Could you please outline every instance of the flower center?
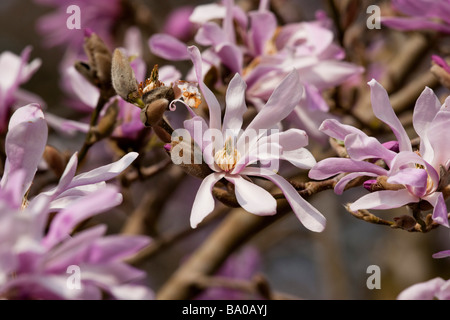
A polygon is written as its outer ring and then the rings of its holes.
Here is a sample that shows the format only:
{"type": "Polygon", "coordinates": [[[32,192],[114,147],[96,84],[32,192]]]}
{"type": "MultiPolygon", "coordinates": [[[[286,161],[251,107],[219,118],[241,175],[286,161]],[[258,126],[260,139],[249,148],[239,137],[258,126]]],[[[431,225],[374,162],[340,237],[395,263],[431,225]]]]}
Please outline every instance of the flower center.
{"type": "Polygon", "coordinates": [[[223,149],[220,150],[215,153],[214,159],[217,166],[226,172],[228,172],[232,171],[235,167],[236,163],[240,160],[241,156],[238,150],[235,147],[234,149],[232,139],[230,136],[226,141],[223,149]]]}

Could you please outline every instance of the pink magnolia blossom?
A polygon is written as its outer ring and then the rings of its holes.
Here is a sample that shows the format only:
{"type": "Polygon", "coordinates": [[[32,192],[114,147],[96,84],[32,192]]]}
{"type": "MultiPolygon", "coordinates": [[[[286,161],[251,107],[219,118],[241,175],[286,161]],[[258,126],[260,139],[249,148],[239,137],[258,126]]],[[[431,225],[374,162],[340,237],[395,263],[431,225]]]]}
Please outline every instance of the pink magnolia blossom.
{"type": "Polygon", "coordinates": [[[446,102],[443,106],[430,88],[426,88],[419,97],[414,108],[413,121],[413,126],[420,139],[420,145],[419,150],[413,151],[410,140],[406,132],[391,106],[387,92],[377,81],[370,81],[372,106],[375,116],[391,128],[397,140],[398,146],[398,152],[394,152],[374,138],[353,127],[341,124],[334,120],[325,120],[320,129],[331,137],[343,141],[350,158],[328,158],[317,163],[309,172],[309,177],[313,179],[325,179],[340,173],[350,173],[339,181],[335,188],[335,193],[342,193],[346,184],[358,176],[367,176],[372,177],[387,176],[387,183],[404,185],[401,190],[385,190],[369,193],[350,205],[350,210],[354,211],[362,209],[390,209],[421,201],[425,201],[433,206],[433,221],[448,227],[447,210],[442,192],[438,190],[440,179],[441,167],[446,173],[450,165],[450,131],[448,125],[450,118],[450,113],[446,102]],[[383,159],[389,169],[384,169],[369,160],[383,159]]]}
{"type": "MultiPolygon", "coordinates": [[[[298,71],[305,90],[304,94],[288,119],[298,127],[304,128],[312,138],[323,141],[324,135],[316,130],[322,121],[329,117],[329,108],[322,96],[323,91],[340,84],[363,71],[361,67],[343,61],[345,56],[344,51],[333,42],[333,34],[323,19],[311,22],[293,23],[278,27],[275,15],[267,9],[267,1],[261,1],[259,9],[246,13],[231,0],[226,0],[221,4],[209,4],[196,7],[190,18],[191,21],[199,26],[195,39],[198,44],[208,48],[201,54],[205,68],[214,66],[220,70],[221,64],[229,69],[231,73],[240,73],[247,84],[246,99],[260,109],[264,105],[279,82],[294,68],[298,71]],[[223,24],[217,24],[214,19],[221,19],[223,24]],[[236,41],[237,35],[242,40],[236,41]]],[[[149,39],[149,45],[153,53],[171,61],[190,59],[186,49],[187,45],[167,34],[156,34],[149,39]]]]}
{"type": "Polygon", "coordinates": [[[79,223],[99,213],[104,212],[121,203],[123,197],[114,186],[104,183],[120,174],[137,157],[137,153],[131,153],[114,163],[74,176],[77,168],[76,153],[70,160],[57,186],[30,199],[26,195],[31,186],[45,147],[47,138],[47,127],[42,110],[35,103],[19,108],[11,117],[5,143],[6,157],[5,170],[0,185],[0,297],[8,299],[101,299],[104,292],[109,298],[124,299],[145,299],[152,298],[153,294],[148,288],[135,282],[143,278],[145,273],[125,264],[122,260],[135,253],[150,241],[145,237],[104,236],[107,227],[100,225],[72,235],[79,223]],[[81,279],[79,288],[73,288],[68,285],[68,267],[79,267],[81,279]],[[50,213],[56,213],[53,219],[50,213]]]}
{"type": "Polygon", "coordinates": [[[393,8],[405,16],[393,17],[383,17],[381,21],[385,25],[392,28],[400,30],[433,30],[445,33],[450,33],[450,20],[449,16],[450,12],[450,1],[446,0],[435,1],[431,0],[392,0],[393,8]]]}
{"type": "Polygon", "coordinates": [[[185,126],[190,132],[197,145],[201,147],[203,159],[209,166],[213,172],[204,179],[197,193],[191,212],[191,226],[195,228],[214,208],[214,198],[211,191],[215,184],[223,178],[234,184],[236,197],[240,205],[249,212],[258,215],[272,215],[276,213],[276,201],[270,193],[250,180],[250,176],[262,177],[273,182],[281,189],[296,215],[306,228],[315,231],[322,231],[325,226],[325,219],[321,213],[302,198],[292,185],[279,175],[266,168],[253,166],[256,162],[282,159],[288,161],[301,168],[308,169],[315,163],[315,159],[309,151],[302,147],[308,144],[306,132],[298,129],[290,129],[284,132],[276,133],[268,132],[273,128],[293,110],[302,94],[302,89],[297,71],[293,71],[284,79],[274,91],[266,104],[246,128],[242,132],[243,116],[247,108],[245,101],[245,95],[246,85],[241,76],[237,73],[229,84],[226,95],[226,105],[224,118],[222,123],[221,116],[221,107],[217,99],[210,90],[203,82],[203,75],[201,55],[197,47],[191,46],[188,51],[192,59],[199,86],[209,109],[209,126],[201,117],[197,116],[185,121],[185,126]],[[208,134],[200,135],[194,130],[198,127],[202,128],[203,132],[209,130],[222,136],[224,140],[216,139],[213,144],[208,134]],[[252,135],[255,131],[259,135],[252,135]]]}

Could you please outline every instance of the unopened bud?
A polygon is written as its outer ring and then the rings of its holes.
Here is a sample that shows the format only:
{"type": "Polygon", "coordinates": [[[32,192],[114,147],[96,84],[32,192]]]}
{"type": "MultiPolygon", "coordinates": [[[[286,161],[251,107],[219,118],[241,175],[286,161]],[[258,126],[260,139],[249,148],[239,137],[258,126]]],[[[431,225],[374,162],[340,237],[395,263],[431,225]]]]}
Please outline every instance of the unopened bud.
{"type": "Polygon", "coordinates": [[[169,100],[162,98],[152,102],[149,104],[147,104],[140,114],[141,120],[145,126],[152,126],[156,125],[160,122],[163,117],[164,113],[167,109],[169,104],[169,100]]]}
{"type": "Polygon", "coordinates": [[[84,49],[88,57],[88,61],[90,68],[94,71],[97,78],[103,84],[109,84],[111,81],[111,68],[112,56],[110,51],[106,45],[100,37],[97,34],[93,33],[90,36],[85,38],[84,49]]]}
{"type": "Polygon", "coordinates": [[[140,99],[140,96],[138,88],[138,81],[136,80],[134,72],[129,63],[127,59],[119,49],[115,49],[113,54],[111,71],[112,83],[115,90],[117,94],[125,100],[131,103],[137,104],[137,100],[140,99]]]}

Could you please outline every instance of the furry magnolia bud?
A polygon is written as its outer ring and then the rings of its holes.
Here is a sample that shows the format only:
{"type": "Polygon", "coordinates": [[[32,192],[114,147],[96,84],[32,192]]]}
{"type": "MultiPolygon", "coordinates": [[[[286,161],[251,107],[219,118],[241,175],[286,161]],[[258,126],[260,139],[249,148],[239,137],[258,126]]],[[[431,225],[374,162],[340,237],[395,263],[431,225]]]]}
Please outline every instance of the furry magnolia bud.
{"type": "Polygon", "coordinates": [[[142,110],[140,115],[141,119],[141,120],[145,126],[154,126],[158,124],[161,120],[163,117],[164,113],[168,108],[169,102],[167,99],[161,98],[162,99],[155,100],[149,104],[146,104],[145,108],[143,109],[142,110]]]}
{"type": "Polygon", "coordinates": [[[85,38],[84,46],[84,50],[88,58],[88,63],[80,62],[76,62],[75,68],[93,84],[98,87],[110,87],[111,83],[111,71],[112,55],[108,48],[100,37],[94,33],[92,33],[85,38]]]}
{"type": "Polygon", "coordinates": [[[134,72],[129,63],[127,59],[119,49],[115,49],[113,54],[111,71],[112,83],[115,90],[117,94],[125,100],[131,103],[136,104],[142,104],[138,101],[140,98],[138,87],[138,81],[136,80],[134,72]]]}

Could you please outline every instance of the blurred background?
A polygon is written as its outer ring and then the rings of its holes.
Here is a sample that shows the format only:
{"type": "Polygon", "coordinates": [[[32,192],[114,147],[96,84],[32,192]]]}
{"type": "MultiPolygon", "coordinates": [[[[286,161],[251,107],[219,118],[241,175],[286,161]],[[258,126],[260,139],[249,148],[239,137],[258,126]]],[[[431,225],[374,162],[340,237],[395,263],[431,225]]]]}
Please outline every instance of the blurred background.
{"type": "MultiPolygon", "coordinates": [[[[289,214],[255,236],[233,255],[233,268],[247,269],[241,273],[261,274],[266,278],[272,289],[303,299],[395,299],[399,292],[411,285],[439,276],[445,279],[450,278],[449,259],[431,259],[433,253],[450,248],[450,231],[442,227],[425,234],[396,230],[383,226],[366,223],[353,217],[345,210],[344,205],[355,200],[366,192],[360,188],[354,188],[337,197],[332,190],[322,192],[311,199],[311,203],[327,217],[327,228],[320,234],[311,233],[304,228],[293,214],[289,214]],[[381,272],[381,289],[368,289],[366,282],[369,276],[367,270],[370,265],[379,265],[381,272]]],[[[60,116],[72,116],[75,112],[65,105],[65,93],[60,84],[60,65],[65,53],[65,46],[46,46],[42,33],[37,31],[38,20],[43,16],[54,11],[54,7],[27,0],[2,0],[0,4],[0,53],[8,50],[18,55],[28,44],[33,47],[30,60],[40,57],[42,65],[29,81],[21,87],[40,96],[45,102],[49,111],[60,116]]],[[[197,232],[189,234],[150,257],[142,266],[148,273],[148,283],[156,292],[183,262],[214,229],[219,223],[220,219],[197,232]]],[[[158,225],[162,234],[188,226],[190,208],[200,181],[194,178],[185,178],[176,185],[169,201],[163,206],[158,225]]],[[[330,13],[329,1],[283,0],[272,2],[278,6],[278,12],[288,22],[314,20],[316,10],[320,9],[330,13]]],[[[194,6],[212,1],[148,1],[140,1],[147,7],[152,16],[148,34],[161,30],[170,12],[181,6],[194,6]]],[[[384,39],[394,55],[396,50],[409,35],[382,27],[379,31],[365,29],[364,39],[369,42],[384,39]]],[[[98,219],[109,225],[111,233],[120,231],[127,218],[126,208],[118,208],[116,213],[101,215],[98,219]]],[[[83,134],[68,138],[52,132],[51,142],[73,153],[81,146],[83,134]]],[[[361,1],[357,17],[363,26],[368,16],[366,9],[371,3],[361,1]]],[[[158,176],[146,182],[145,187],[152,188],[167,182],[168,177],[158,176]]],[[[406,213],[405,209],[378,212],[380,216],[389,219],[406,213]]],[[[243,6],[255,6],[253,1],[242,1],[243,6]]],[[[377,1],[379,5],[388,6],[390,1],[377,1]]],[[[151,61],[162,62],[153,56],[151,61]]],[[[138,195],[143,190],[133,190],[138,195]]],[[[69,4],[77,4],[77,0],[73,0],[69,4]]],[[[441,94],[449,94],[444,90],[441,94]]]]}

